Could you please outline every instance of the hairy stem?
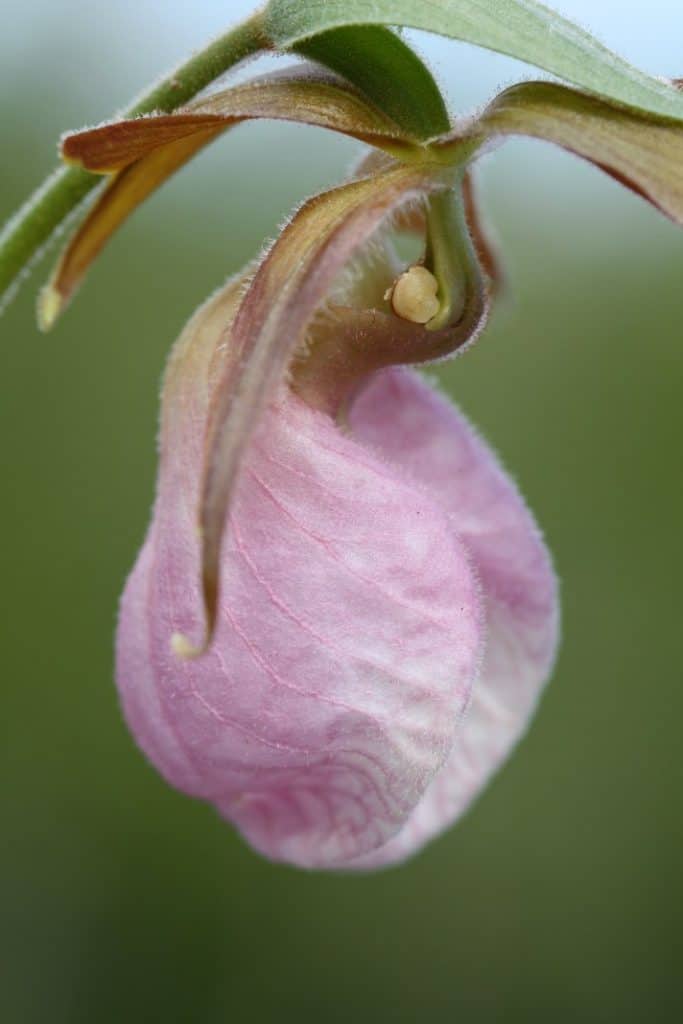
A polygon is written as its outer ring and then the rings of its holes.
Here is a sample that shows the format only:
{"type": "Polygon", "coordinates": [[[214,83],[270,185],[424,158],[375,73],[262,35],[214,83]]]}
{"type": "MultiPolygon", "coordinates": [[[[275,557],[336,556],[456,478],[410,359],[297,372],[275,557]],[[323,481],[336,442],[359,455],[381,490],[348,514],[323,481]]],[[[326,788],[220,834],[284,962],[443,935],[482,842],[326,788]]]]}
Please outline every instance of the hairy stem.
{"type": "MultiPolygon", "coordinates": [[[[77,168],[60,167],[45,181],[0,231],[0,307],[9,297],[24,270],[71,211],[102,181],[101,177],[77,168]]],[[[258,11],[248,19],[215,40],[134,103],[122,116],[131,117],[155,111],[168,113],[187,102],[218,77],[247,58],[271,47],[263,28],[263,13],[258,11]]]]}
{"type": "Polygon", "coordinates": [[[425,265],[435,276],[439,286],[440,311],[427,324],[428,330],[439,330],[457,323],[463,315],[472,286],[472,275],[478,276],[478,264],[474,256],[462,196],[462,171],[460,171],[452,189],[429,197],[427,204],[427,244],[425,265]]]}

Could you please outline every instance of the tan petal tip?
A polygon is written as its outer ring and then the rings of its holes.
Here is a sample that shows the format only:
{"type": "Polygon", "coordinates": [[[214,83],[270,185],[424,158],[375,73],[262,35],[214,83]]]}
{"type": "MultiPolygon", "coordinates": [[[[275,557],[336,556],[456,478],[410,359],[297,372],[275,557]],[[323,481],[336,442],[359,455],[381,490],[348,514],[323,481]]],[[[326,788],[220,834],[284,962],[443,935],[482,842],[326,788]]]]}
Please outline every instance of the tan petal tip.
{"type": "Polygon", "coordinates": [[[205,653],[207,648],[206,644],[198,646],[192,644],[184,634],[176,632],[171,635],[170,646],[173,654],[184,660],[191,660],[199,657],[205,653]]]}
{"type": "Polygon", "coordinates": [[[39,329],[44,332],[49,331],[54,325],[63,307],[63,297],[55,287],[49,283],[41,291],[38,299],[37,308],[37,318],[39,329]]]}
{"type": "Polygon", "coordinates": [[[84,163],[80,154],[72,150],[71,140],[68,136],[62,142],[60,146],[59,155],[63,163],[69,166],[84,168],[84,163]]]}

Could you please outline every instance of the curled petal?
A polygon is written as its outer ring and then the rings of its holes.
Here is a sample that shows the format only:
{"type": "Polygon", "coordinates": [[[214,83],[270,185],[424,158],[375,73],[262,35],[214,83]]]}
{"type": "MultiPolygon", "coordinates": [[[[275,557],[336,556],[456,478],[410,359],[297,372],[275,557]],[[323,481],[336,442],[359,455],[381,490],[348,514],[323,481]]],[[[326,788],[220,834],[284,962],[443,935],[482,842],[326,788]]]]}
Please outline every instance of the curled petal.
{"type": "Polygon", "coordinates": [[[393,370],[379,374],[359,396],[350,413],[352,437],[376,451],[394,471],[402,471],[438,501],[471,554],[485,603],[487,638],[482,669],[473,690],[471,705],[457,732],[451,755],[398,835],[371,856],[359,860],[357,867],[376,867],[399,861],[420,849],[425,842],[451,825],[473,800],[524,732],[552,667],[558,641],[558,609],[557,586],[549,556],[531,513],[492,451],[457,410],[409,371],[393,370]]]}
{"type": "Polygon", "coordinates": [[[491,282],[492,293],[494,297],[503,293],[506,287],[506,274],[502,259],[497,242],[482,211],[474,176],[474,170],[470,169],[464,176],[463,187],[463,196],[467,221],[472,239],[482,267],[491,282]]]}
{"type": "Polygon", "coordinates": [[[466,132],[437,143],[437,149],[456,152],[465,137],[486,141],[493,138],[521,135],[550,141],[586,159],[646,199],[677,223],[683,223],[683,177],[680,170],[683,162],[683,125],[680,121],[619,106],[594,96],[588,96],[566,86],[549,82],[525,82],[510,88],[498,95],[466,132]]]}
{"type": "Polygon", "coordinates": [[[206,630],[200,649],[205,649],[211,637],[215,621],[218,594],[220,550],[230,498],[243,451],[265,405],[283,378],[302,335],[335,279],[352,255],[370,238],[386,217],[403,203],[444,187],[443,182],[421,170],[401,167],[342,186],[308,200],[284,230],[254,276],[230,330],[229,354],[209,412],[204,474],[200,502],[203,595],[206,612],[206,630]]]}

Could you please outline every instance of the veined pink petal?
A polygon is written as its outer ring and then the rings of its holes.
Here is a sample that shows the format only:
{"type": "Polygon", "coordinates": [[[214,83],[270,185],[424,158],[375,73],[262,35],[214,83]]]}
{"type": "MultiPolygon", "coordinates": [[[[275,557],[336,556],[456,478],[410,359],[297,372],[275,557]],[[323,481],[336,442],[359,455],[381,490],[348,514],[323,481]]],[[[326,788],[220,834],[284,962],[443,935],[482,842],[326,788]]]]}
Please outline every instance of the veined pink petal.
{"type": "MultiPolygon", "coordinates": [[[[207,402],[220,353],[206,333],[190,331],[175,354],[167,377],[158,496],[148,537],[123,596],[117,644],[117,678],[125,713],[138,742],[169,782],[191,795],[213,802],[265,856],[308,867],[340,867],[385,844],[403,828],[448,756],[479,665],[483,627],[478,585],[467,553],[439,499],[361,442],[344,434],[327,415],[311,409],[283,387],[253,437],[240,471],[222,556],[219,616],[214,643],[203,658],[183,662],[170,649],[172,634],[193,635],[200,626],[199,545],[195,523],[207,402]],[[194,346],[189,373],[186,346],[194,346]]],[[[231,299],[223,292],[200,315],[228,318],[231,299]]]]}
{"type": "Polygon", "coordinates": [[[532,516],[516,488],[487,444],[477,435],[465,418],[412,371],[396,369],[379,373],[355,402],[351,415],[352,435],[386,460],[387,465],[424,487],[449,515],[454,528],[469,549],[480,580],[486,607],[487,637],[483,668],[473,690],[472,702],[457,732],[453,751],[402,830],[382,848],[358,861],[357,867],[380,866],[399,861],[419,850],[425,842],[452,824],[469,805],[524,732],[552,667],[558,640],[558,609],[557,586],[549,555],[532,516]]]}

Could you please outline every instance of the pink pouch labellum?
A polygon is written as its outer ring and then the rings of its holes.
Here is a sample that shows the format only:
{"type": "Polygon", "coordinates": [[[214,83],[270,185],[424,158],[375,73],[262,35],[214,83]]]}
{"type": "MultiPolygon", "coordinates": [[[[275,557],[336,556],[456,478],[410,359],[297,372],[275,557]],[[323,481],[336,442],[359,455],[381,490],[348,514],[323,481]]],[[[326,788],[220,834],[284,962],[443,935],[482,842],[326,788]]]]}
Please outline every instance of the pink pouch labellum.
{"type": "Polygon", "coordinates": [[[490,450],[460,415],[411,371],[382,370],[366,381],[349,409],[349,427],[343,430],[326,413],[312,409],[281,383],[249,439],[236,479],[220,555],[215,637],[206,655],[184,662],[170,649],[173,635],[196,636],[202,626],[201,541],[197,526],[203,458],[215,394],[234,355],[229,328],[242,291],[237,281],[211,299],[192,320],[171,356],[164,387],[159,481],[152,525],[123,597],[117,644],[117,678],[125,714],[140,745],[168,781],[188,794],[212,802],[265,856],[307,868],[368,868],[400,861],[456,820],[521,735],[548,673],[557,641],[556,585],[548,556],[528,509],[490,450]]]}
{"type": "Polygon", "coordinates": [[[447,758],[480,662],[483,627],[478,584],[468,556],[446,513],[425,490],[283,388],[268,409],[251,442],[240,471],[222,554],[220,600],[215,638],[207,654],[194,662],[178,660],[168,645],[172,633],[192,634],[200,622],[199,543],[194,524],[212,352],[197,345],[193,373],[174,374],[172,363],[167,382],[158,498],[147,541],[123,596],[118,641],[117,673],[125,714],[142,748],[172,785],[215,804],[266,856],[308,867],[340,867],[381,846],[400,831],[447,758]]]}

